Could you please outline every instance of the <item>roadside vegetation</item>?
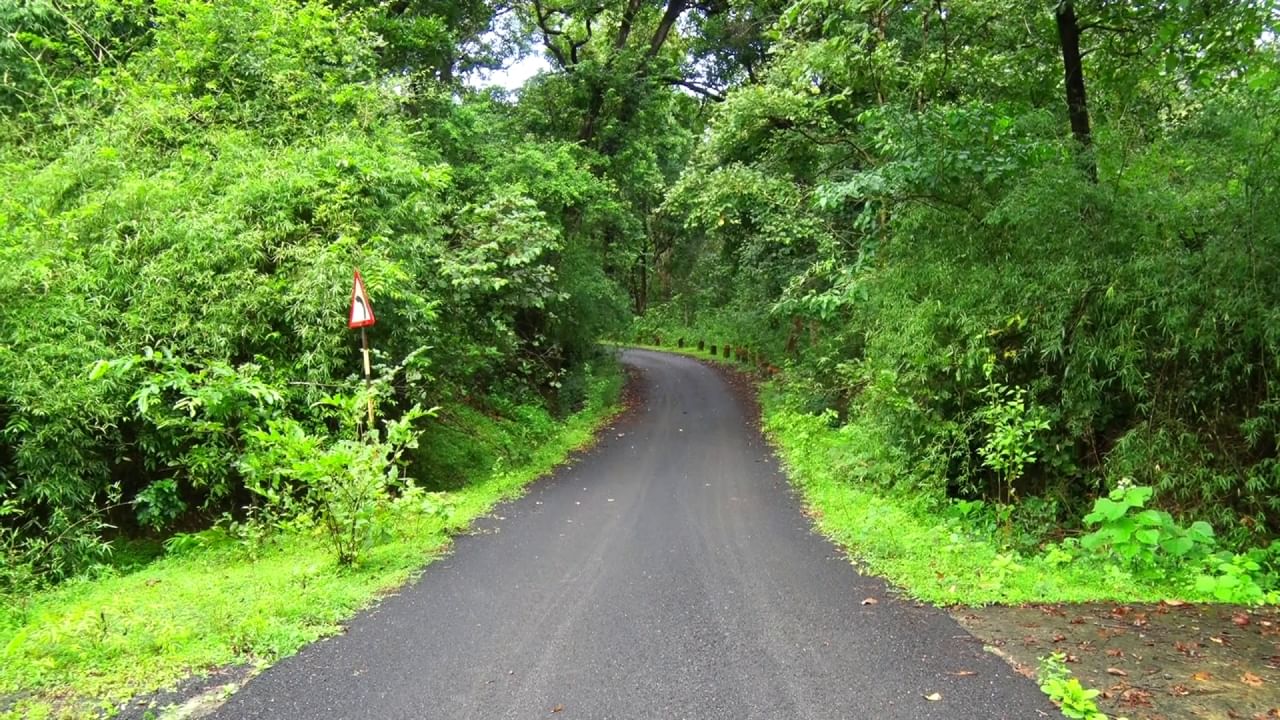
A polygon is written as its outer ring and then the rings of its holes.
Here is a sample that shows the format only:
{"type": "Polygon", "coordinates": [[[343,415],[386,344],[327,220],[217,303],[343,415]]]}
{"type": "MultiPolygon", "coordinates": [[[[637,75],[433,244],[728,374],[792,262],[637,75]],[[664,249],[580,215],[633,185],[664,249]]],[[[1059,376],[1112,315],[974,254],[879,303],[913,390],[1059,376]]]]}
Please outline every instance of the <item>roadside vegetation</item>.
{"type": "Polygon", "coordinates": [[[132,694],[228,662],[267,662],[326,632],[427,562],[453,531],[579,445],[609,408],[620,375],[595,338],[627,319],[627,297],[610,274],[608,242],[631,217],[591,152],[537,128],[539,120],[500,91],[464,87],[456,71],[497,66],[521,44],[496,52],[485,39],[495,9],[482,1],[389,8],[381,4],[282,0],[38,1],[0,5],[0,314],[0,711],[25,716],[106,710],[132,694]],[[353,269],[360,268],[373,301],[373,383],[362,378],[359,334],[346,329],[353,269]]]}
{"type": "Polygon", "coordinates": [[[346,619],[387,592],[393,592],[448,548],[450,536],[463,531],[500,501],[520,494],[526,485],[590,442],[599,426],[616,411],[622,376],[611,363],[589,384],[585,407],[562,422],[533,407],[512,418],[465,412],[454,418],[458,429],[474,437],[472,452],[491,453],[493,462],[457,478],[457,489],[432,491],[410,481],[400,484],[393,498],[368,508],[358,562],[346,567],[336,562],[329,529],[310,515],[295,515],[283,527],[227,518],[202,531],[174,534],[164,541],[133,541],[116,547],[110,562],[54,587],[18,597],[0,625],[4,662],[0,670],[0,697],[10,698],[0,717],[89,717],[112,713],[131,698],[228,665],[264,666],[340,629],[346,619]]]}
{"type": "Polygon", "coordinates": [[[1280,252],[1280,216],[1265,209],[1277,201],[1280,68],[1272,4],[1054,3],[1042,8],[997,1],[929,5],[799,1],[779,13],[767,71],[717,105],[704,141],[660,211],[666,223],[659,284],[627,340],[725,348],[786,379],[765,394],[765,419],[825,529],[915,595],[946,603],[1162,597],[1253,604],[1275,601],[1280,563],[1280,416],[1274,399],[1280,389],[1280,265],[1264,260],[1280,252]]]}

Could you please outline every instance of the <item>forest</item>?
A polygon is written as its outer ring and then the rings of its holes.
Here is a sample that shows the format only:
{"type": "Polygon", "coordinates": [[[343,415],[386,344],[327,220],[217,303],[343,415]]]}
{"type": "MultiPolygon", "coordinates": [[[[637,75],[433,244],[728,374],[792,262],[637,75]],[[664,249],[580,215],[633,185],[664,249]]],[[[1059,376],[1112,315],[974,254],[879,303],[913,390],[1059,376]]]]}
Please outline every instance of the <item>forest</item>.
{"type": "Polygon", "coordinates": [[[17,619],[26,593],[108,573],[139,539],[179,552],[220,532],[229,537],[313,532],[343,565],[357,565],[405,497],[454,491],[496,466],[518,465],[566,419],[616,393],[618,369],[603,341],[730,351],[772,379],[765,419],[782,445],[802,435],[836,479],[992,539],[1010,553],[1193,583],[1192,596],[1242,602],[1274,601],[1280,586],[1280,101],[1280,8],[1265,0],[22,0],[0,4],[0,521],[0,589],[17,619]],[[376,308],[373,384],[360,375],[360,337],[344,326],[353,268],[361,270],[376,308]],[[483,79],[529,57],[545,68],[515,90],[483,79]]]}

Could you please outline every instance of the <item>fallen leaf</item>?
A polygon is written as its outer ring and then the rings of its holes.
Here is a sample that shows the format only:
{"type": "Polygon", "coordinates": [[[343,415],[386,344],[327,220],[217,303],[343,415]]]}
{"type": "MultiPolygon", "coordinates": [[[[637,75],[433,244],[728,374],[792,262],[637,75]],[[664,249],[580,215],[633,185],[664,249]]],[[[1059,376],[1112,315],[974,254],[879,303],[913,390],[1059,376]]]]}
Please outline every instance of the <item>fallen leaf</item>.
{"type": "Polygon", "coordinates": [[[1151,693],[1147,691],[1137,688],[1129,688],[1121,693],[1121,701],[1132,706],[1150,706],[1151,693]]]}
{"type": "Polygon", "coordinates": [[[1067,639],[1065,635],[1061,634],[1055,634],[1053,637],[1053,642],[1056,643],[1064,641],[1067,639]]]}
{"type": "Polygon", "coordinates": [[[564,706],[562,704],[558,704],[551,709],[551,713],[559,713],[564,710],[564,706]]]}
{"type": "Polygon", "coordinates": [[[1208,681],[1213,678],[1210,673],[1206,671],[1201,671],[1194,673],[1190,678],[1195,681],[1204,682],[1208,681]]]}
{"type": "Polygon", "coordinates": [[[930,701],[940,701],[942,698],[942,694],[935,692],[930,694],[922,696],[927,700],[930,701]]]}
{"type": "Polygon", "coordinates": [[[869,597],[864,599],[860,604],[864,606],[878,604],[879,600],[873,597],[869,597]]]}
{"type": "Polygon", "coordinates": [[[1250,672],[1245,672],[1241,679],[1242,682],[1252,687],[1261,687],[1264,683],[1262,678],[1250,672]]]}
{"type": "Polygon", "coordinates": [[[1176,697],[1183,697],[1191,694],[1191,691],[1183,685],[1179,684],[1175,684],[1170,689],[1170,694],[1176,697]]]}
{"type": "Polygon", "coordinates": [[[1227,644],[1223,638],[1216,636],[1211,636],[1209,639],[1216,644],[1223,645],[1227,644]]]}
{"type": "Polygon", "coordinates": [[[1105,651],[1107,656],[1112,657],[1124,657],[1124,654],[1123,650],[1116,648],[1110,648],[1105,651]]]}
{"type": "Polygon", "coordinates": [[[1108,674],[1116,676],[1127,677],[1128,673],[1121,669],[1113,667],[1109,667],[1105,670],[1108,674]]]}
{"type": "Polygon", "coordinates": [[[1164,600],[1163,603],[1164,604],[1171,607],[1181,607],[1187,604],[1183,601],[1174,599],[1164,600]]]}
{"type": "Polygon", "coordinates": [[[1236,613],[1232,615],[1232,621],[1236,626],[1243,627],[1250,625],[1251,621],[1248,615],[1244,613],[1236,613]]]}

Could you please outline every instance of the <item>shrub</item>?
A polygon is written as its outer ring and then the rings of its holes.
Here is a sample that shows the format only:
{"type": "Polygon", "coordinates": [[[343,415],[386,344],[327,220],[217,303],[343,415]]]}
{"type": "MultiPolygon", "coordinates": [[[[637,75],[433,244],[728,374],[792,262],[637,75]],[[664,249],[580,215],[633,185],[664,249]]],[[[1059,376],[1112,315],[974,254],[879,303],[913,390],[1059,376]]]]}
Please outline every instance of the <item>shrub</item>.
{"type": "Polygon", "coordinates": [[[371,431],[362,439],[354,436],[368,399],[364,392],[342,396],[332,396],[321,402],[341,423],[344,436],[333,439],[307,432],[299,422],[288,418],[270,421],[266,429],[249,431],[247,448],[240,466],[249,488],[265,502],[268,514],[297,529],[317,524],[333,549],[339,565],[355,565],[363,551],[388,529],[377,524],[379,516],[387,507],[393,492],[405,486],[400,463],[405,451],[416,447],[420,431],[413,429],[414,422],[435,412],[415,407],[396,420],[385,423],[385,438],[380,440],[371,431]]]}

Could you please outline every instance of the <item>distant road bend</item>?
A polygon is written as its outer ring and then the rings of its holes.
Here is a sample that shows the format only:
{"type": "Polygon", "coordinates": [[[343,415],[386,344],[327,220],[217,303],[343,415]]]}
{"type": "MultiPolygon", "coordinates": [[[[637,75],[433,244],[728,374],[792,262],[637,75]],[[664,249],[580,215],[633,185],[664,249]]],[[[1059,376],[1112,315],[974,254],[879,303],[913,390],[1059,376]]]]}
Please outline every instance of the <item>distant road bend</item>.
{"type": "Polygon", "coordinates": [[[880,580],[859,575],[831,544],[814,533],[755,426],[749,405],[720,372],[690,358],[629,349],[621,357],[639,375],[638,405],[609,428],[596,448],[532,487],[525,497],[503,506],[412,585],[352,621],[346,633],[314,644],[259,675],[224,705],[214,717],[279,719],[354,718],[437,720],[559,719],[818,720],[1024,720],[1060,716],[1031,683],[988,652],[943,612],[891,597],[880,580]]]}

